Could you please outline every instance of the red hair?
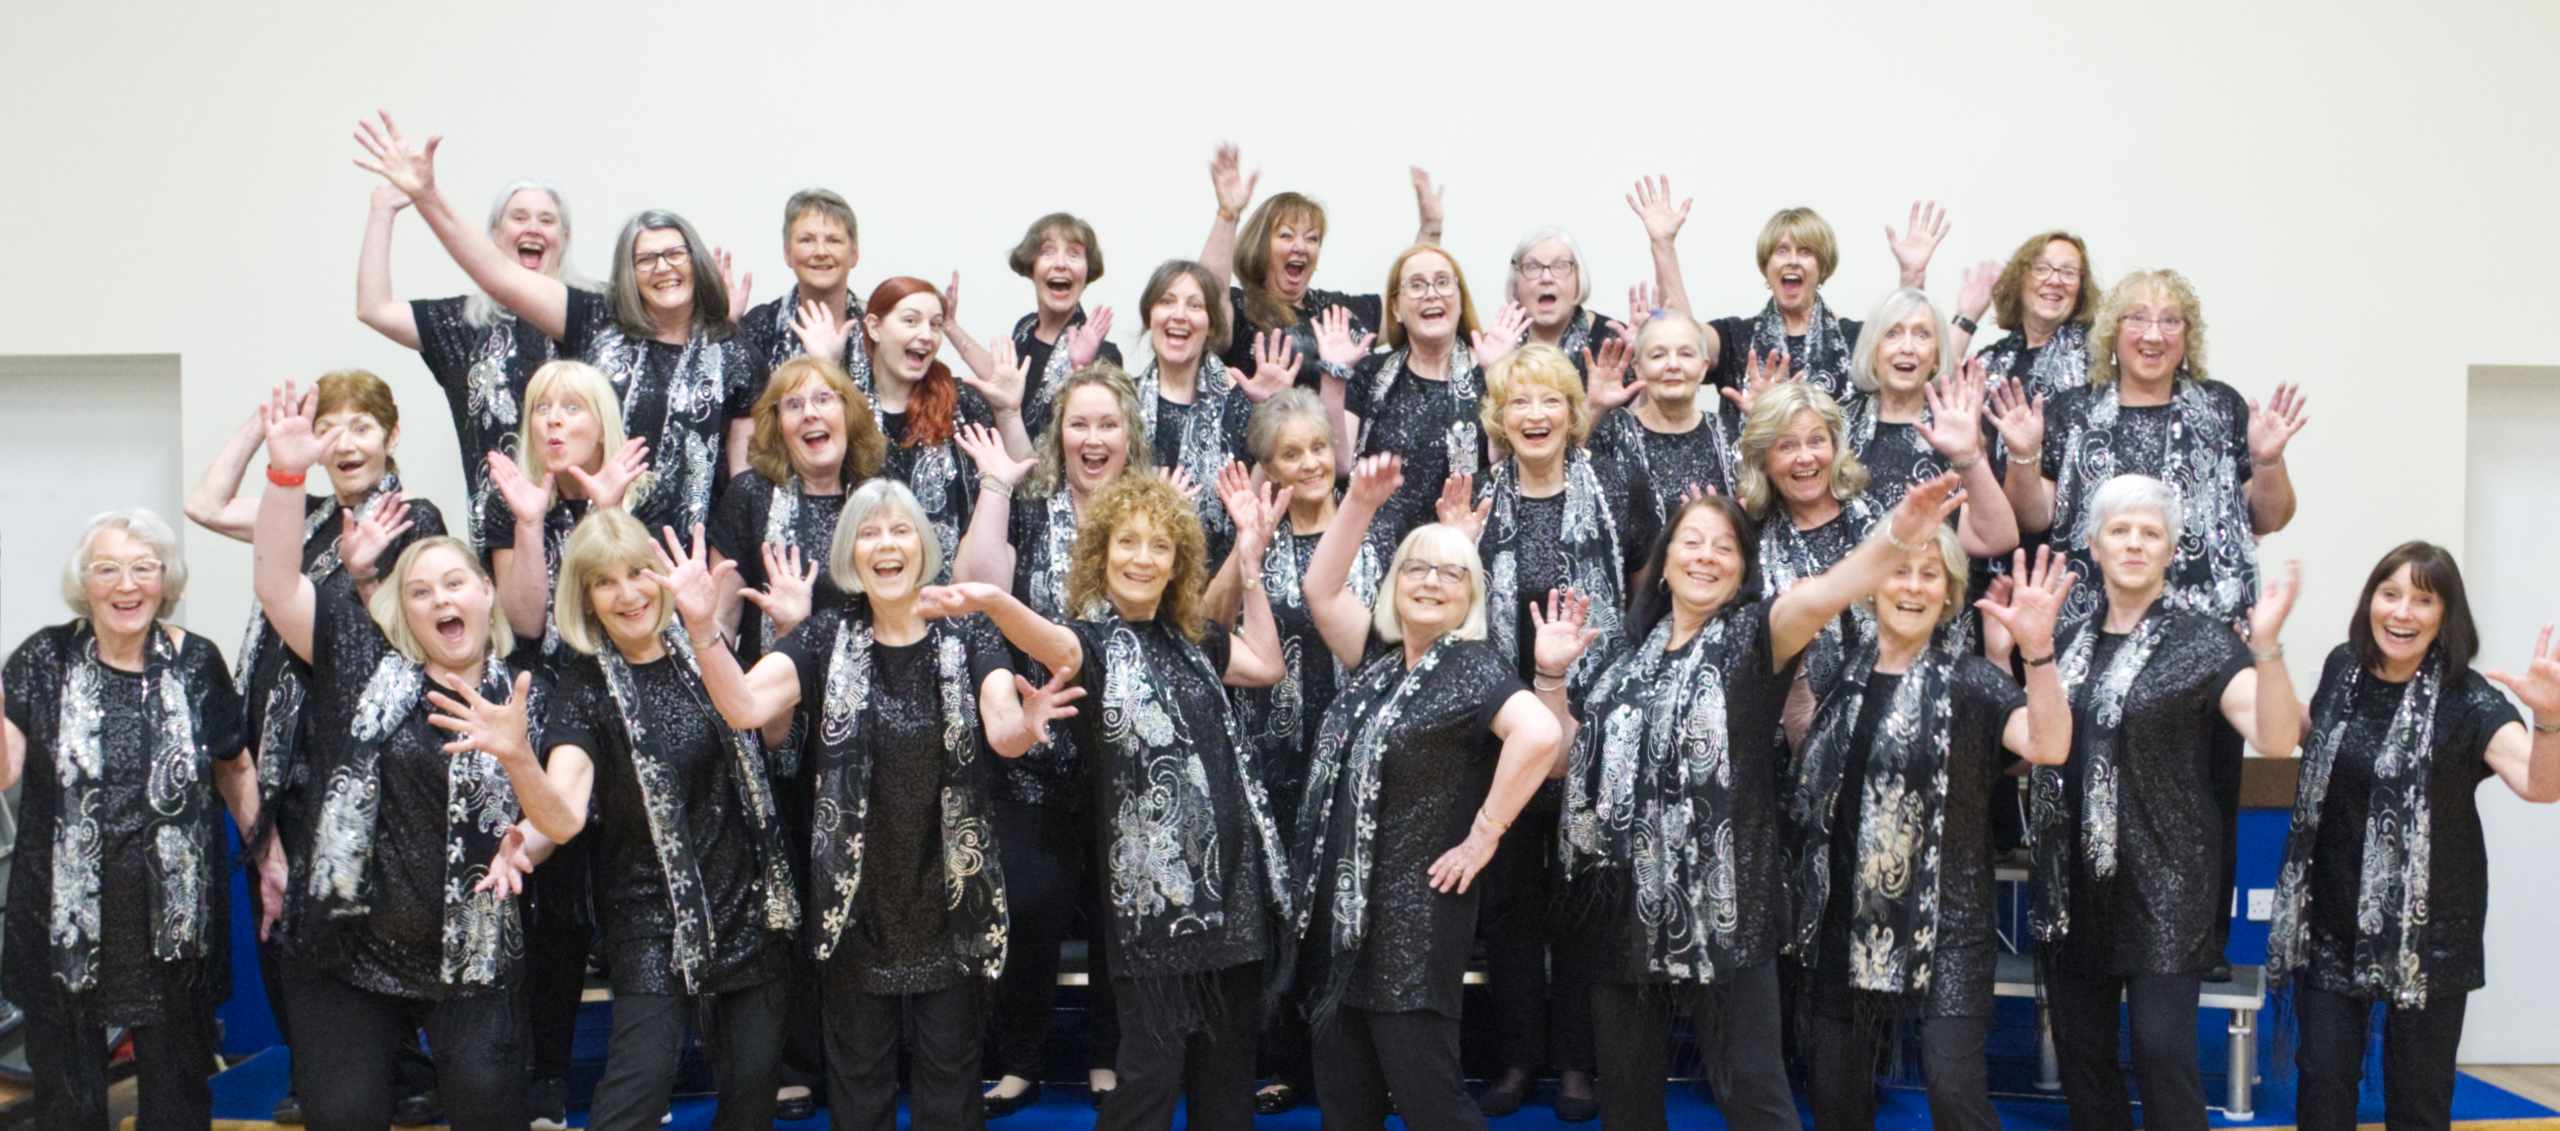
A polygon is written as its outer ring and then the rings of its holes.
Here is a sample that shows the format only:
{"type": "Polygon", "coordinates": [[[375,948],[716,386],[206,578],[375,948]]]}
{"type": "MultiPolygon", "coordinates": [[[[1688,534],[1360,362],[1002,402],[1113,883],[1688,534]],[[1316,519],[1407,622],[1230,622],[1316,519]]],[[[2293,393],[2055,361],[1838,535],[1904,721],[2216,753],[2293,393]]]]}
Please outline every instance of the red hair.
{"type": "MultiPolygon", "coordinates": [[[[911,448],[941,444],[953,438],[957,382],[943,362],[935,358],[909,398],[905,435],[898,445],[911,448]]],[[[885,319],[903,301],[918,293],[932,293],[947,310],[948,298],[926,280],[910,276],[896,276],[881,282],[872,293],[864,309],[869,316],[885,319]]],[[[866,321],[862,331],[866,352],[878,345],[866,321]]]]}

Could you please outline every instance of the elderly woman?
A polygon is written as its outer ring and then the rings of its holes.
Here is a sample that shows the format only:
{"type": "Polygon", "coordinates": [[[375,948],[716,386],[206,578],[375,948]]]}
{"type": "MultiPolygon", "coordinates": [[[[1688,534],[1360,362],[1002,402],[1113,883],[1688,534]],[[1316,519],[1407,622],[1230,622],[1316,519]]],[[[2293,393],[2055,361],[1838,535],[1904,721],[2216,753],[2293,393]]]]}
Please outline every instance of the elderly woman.
{"type": "Polygon", "coordinates": [[[1954,350],[1960,355],[1979,330],[1978,321],[1987,310],[2009,333],[1973,352],[1996,384],[2015,380],[2031,402],[2086,384],[2089,367],[2089,333],[2098,298],[2085,240],[2070,231],[2054,230],[2028,237],[1985,286],[1989,264],[1967,275],[1954,325],[1954,350]]]}
{"type": "MultiPolygon", "coordinates": [[[[1075,715],[1097,856],[1109,868],[1105,943],[1124,1026],[1117,1088],[1100,1109],[1100,1128],[1169,1128],[1181,1101],[1190,1128],[1248,1128],[1254,1116],[1255,1031],[1265,964],[1289,915],[1287,867],[1271,812],[1224,687],[1270,685],[1281,671],[1277,633],[1258,577],[1247,579],[1242,625],[1233,635],[1205,619],[1201,598],[1207,573],[1202,533],[1186,499],[1163,478],[1139,475],[1119,478],[1097,496],[1076,539],[1066,607],[1092,611],[1063,623],[1045,618],[997,586],[973,581],[926,592],[928,617],[987,613],[1015,647],[1059,676],[1051,685],[1083,689],[1088,703],[1075,715]]],[[[1277,499],[1240,519],[1238,553],[1259,561],[1277,499]]]]}
{"type": "Polygon", "coordinates": [[[649,443],[655,472],[674,521],[687,526],[706,521],[715,491],[727,477],[745,470],[752,404],[766,382],[766,362],[736,330],[728,283],[715,268],[717,255],[681,216],[654,208],[634,215],[617,236],[610,284],[604,295],[581,290],[512,259],[467,227],[435,187],[433,138],[424,150],[410,150],[386,113],[380,125],[361,121],[359,139],[366,155],[357,162],[406,194],[457,264],[486,294],[558,344],[560,356],[583,359],[607,375],[617,392],[626,429],[649,443]]]}
{"type": "MultiPolygon", "coordinates": [[[[921,583],[938,572],[939,548],[911,491],[893,480],[873,480],[852,493],[824,560],[838,585],[830,597],[749,669],[716,649],[704,654],[703,683],[730,726],[767,730],[796,718],[812,743],[812,778],[824,824],[808,845],[812,871],[807,905],[827,1044],[831,1117],[836,1127],[891,1131],[897,1110],[897,1057],[903,1042],[912,1061],[912,1119],[924,1127],[975,1127],[984,1124],[978,1085],[981,1003],[1005,962],[1008,918],[1004,873],[987,843],[997,837],[987,795],[988,742],[1019,752],[1048,717],[1024,717],[1003,643],[983,618],[927,620],[920,612],[921,583]]],[[[719,576],[730,567],[677,553],[668,576],[691,633],[711,628],[719,576]]]]}
{"type": "MultiPolygon", "coordinates": [[[[208,1126],[212,1107],[205,1075],[214,1055],[212,1010],[230,992],[220,802],[244,831],[259,825],[259,785],[233,683],[215,643],[165,621],[185,591],[187,572],[175,530],[148,510],[105,513],[92,520],[63,567],[61,591],[75,619],[36,631],[7,657],[0,694],[0,789],[23,781],[8,890],[6,996],[26,1013],[25,1046],[35,1081],[34,1111],[44,1126],[94,1128],[108,1125],[108,1027],[130,1027],[141,1078],[138,1126],[150,1129],[208,1126]]],[[[285,880],[280,853],[264,855],[262,938],[277,909],[285,880]]]]}
{"type": "Polygon", "coordinates": [[[393,1053],[423,1015],[446,1117],[455,1128],[518,1130],[529,1122],[512,992],[523,948],[513,899],[478,889],[488,860],[519,815],[501,763],[469,738],[452,744],[429,723],[428,686],[436,683],[522,725],[532,674],[513,675],[504,657],[514,643],[496,587],[466,543],[446,536],[410,544],[366,600],[342,574],[316,583],[301,570],[307,471],[338,439],[313,432],[315,400],[285,387],[266,412],[269,486],[256,517],[256,598],[287,649],[314,673],[307,710],[314,742],[304,757],[317,795],[310,868],[292,931],[307,960],[288,964],[285,993],[299,1033],[293,1067],[309,1125],[327,1131],[379,1128],[391,1118],[393,1053]]]}
{"type": "MultiPolygon", "coordinates": [[[[1887,537],[1867,540],[1831,569],[1761,597],[1751,523],[1731,498],[1703,494],[1682,505],[1651,549],[1623,646],[1605,666],[1581,709],[1568,769],[1560,855],[1589,952],[1601,1114],[1609,1127],[1663,1128],[1669,1013],[1675,1000],[1688,1004],[1714,1038],[1702,1051],[1726,1122],[1738,1128],[1798,1128],[1781,1056],[1777,958],[1785,933],[1779,716],[1798,655],[1852,602],[1880,588],[1908,552],[1925,547],[1955,503],[1953,475],[1912,489],[1884,525],[1887,537]]],[[[1542,656],[1541,692],[1561,704],[1561,674],[1579,655],[1542,656]]]]}
{"type": "MultiPolygon", "coordinates": [[[[1034,437],[1046,429],[1065,380],[1099,358],[1120,366],[1122,352],[1105,338],[1112,324],[1112,309],[1100,306],[1089,319],[1080,301],[1088,286],[1103,279],[1104,261],[1098,237],[1089,222],[1071,213],[1052,212],[1034,221],[1007,255],[1009,269],[1035,284],[1035,310],[1016,321],[1009,336],[1014,354],[1028,378],[1022,408],[1025,430],[1034,437]]],[[[994,372],[993,357],[955,322],[946,330],[970,370],[983,376],[994,372]]]]}
{"type": "Polygon", "coordinates": [[[523,464],[501,453],[490,454],[491,477],[504,506],[494,509],[480,532],[511,624],[541,625],[541,655],[548,657],[557,653],[559,640],[552,597],[568,536],[592,508],[637,508],[644,520],[673,518],[671,503],[648,468],[648,449],[642,441],[624,436],[620,408],[604,373],[582,362],[563,360],[545,364],[528,385],[522,437],[523,464]]]}
{"type": "Polygon", "coordinates": [[[1452,475],[1473,475],[1484,468],[1488,454],[1481,422],[1484,372],[1511,350],[1521,335],[1526,315],[1518,306],[1507,306],[1490,330],[1481,330],[1464,279],[1453,258],[1435,246],[1418,244],[1400,253],[1389,270],[1385,353],[1370,353],[1368,336],[1348,313],[1327,312],[1316,323],[1323,397],[1337,414],[1336,447],[1363,456],[1390,452],[1402,455],[1408,472],[1403,485],[1378,519],[1378,537],[1394,545],[1413,527],[1431,521],[1438,488],[1452,475]]]}
{"type": "Polygon", "coordinates": [[[2529,804],[2560,801],[2560,652],[2546,624],[2522,674],[2474,671],[2478,636],[2459,567],[2448,550],[2411,541],[2389,551],[2371,571],[2348,624],[2348,641],[2331,651],[2309,709],[2307,746],[2277,888],[2268,967],[2274,980],[2296,982],[2298,1121],[2308,1131],[2354,1128],[2373,1006],[2384,1006],[2385,1118],[2393,1127],[2449,1128],[2457,1049],[2468,993],[2484,986],[2483,937],[2489,868],[2475,791],[2492,775],[2529,804]],[[2505,685],[2534,714],[2530,727],[2493,684],[2505,685]]]}
{"type": "Polygon", "coordinates": [[[1626,336],[1626,325],[1587,309],[1592,289],[1578,242],[1560,228],[1539,228],[1518,242],[1509,260],[1507,290],[1511,301],[1526,310],[1528,322],[1519,344],[1542,344],[1561,350],[1568,358],[1579,359],[1586,351],[1596,355],[1626,336]]]}
{"type": "MultiPolygon", "coordinates": [[[[431,692],[443,725],[457,730],[501,762],[525,815],[517,833],[534,862],[595,827],[596,905],[606,943],[615,1006],[605,1072],[596,1086],[587,1125],[633,1131],[655,1126],[671,1095],[689,1018],[701,1017],[718,1031],[710,1046],[718,1088],[716,1127],[729,1131],[772,1126],[780,1046],[788,1000],[791,932],[798,926],[798,903],[759,744],[754,736],[719,725],[689,636],[669,630],[673,605],[655,568],[667,563],[638,521],[619,509],[599,509],[578,523],[564,555],[557,598],[559,633],[572,656],[561,659],[540,742],[525,734],[521,715],[431,692]]],[[[502,879],[512,867],[512,849],[491,864],[502,879]]]]}
{"type": "MultiPolygon", "coordinates": [[[[738,323],[753,352],[770,371],[804,352],[797,328],[821,310],[838,323],[850,324],[858,312],[848,278],[860,259],[858,223],[854,211],[840,194],[824,188],[807,188],[791,194],[784,207],[784,258],[794,277],[794,285],[777,298],[748,310],[738,323]]],[[[822,357],[858,373],[868,359],[839,345],[837,350],[822,357]]]]}
{"type": "Polygon", "coordinates": [[[2118,1002],[2128,1003],[2146,1127],[2203,1128],[2205,1120],[2196,1046],[2197,995],[2204,973],[2223,960],[2241,739],[2270,757],[2292,752],[2304,723],[2278,638],[2298,588],[2298,564],[2253,605],[2246,644],[2222,621],[2166,598],[2171,548],[2179,543],[2183,519],[2178,492],[2156,478],[2119,476],[2092,494],[2087,542],[2104,582],[2088,616],[2065,616],[2053,654],[2020,656],[2029,667],[2057,663],[2074,713],[2069,761],[2033,770],[2028,795],[2037,876],[2030,925],[2045,947],[2046,987],[2062,1078],[2074,1128],[2131,1128],[2131,1108],[2117,1064],[2118,1002]]]}
{"type": "Polygon", "coordinates": [[[1625,380],[1626,365],[1596,356],[1583,364],[1589,376],[1587,398],[1594,420],[1588,444],[1593,452],[1631,467],[1651,486],[1656,515],[1674,511],[1693,489],[1732,495],[1738,459],[1731,430],[1718,411],[1713,395],[1701,396],[1712,359],[1704,344],[1704,329],[1686,313],[1666,310],[1647,319],[1636,332],[1632,352],[1634,381],[1625,380]]]}
{"type": "MultiPolygon", "coordinates": [[[[1237,284],[1228,293],[1232,330],[1221,355],[1231,368],[1249,369],[1266,333],[1286,332],[1299,356],[1318,355],[1319,320],[1340,307],[1345,329],[1353,338],[1374,332],[1386,324],[1381,295],[1349,294],[1315,287],[1312,280],[1320,261],[1327,222],[1324,206],[1306,195],[1286,190],[1262,201],[1237,229],[1239,217],[1250,201],[1260,173],[1242,174],[1237,148],[1228,144],[1216,152],[1209,169],[1219,208],[1200,260],[1214,271],[1229,269],[1237,284]]],[[[1438,245],[1446,222],[1441,190],[1419,166],[1410,169],[1418,217],[1415,244],[1438,245]]]]}
{"type": "MultiPolygon", "coordinates": [[[[2132,272],[2107,293],[2094,322],[2087,384],[2065,390],[2039,407],[2016,381],[2004,384],[1994,399],[1995,421],[2010,455],[2003,482],[2023,532],[2046,537],[2085,573],[2094,572],[2092,506],[2098,489],[2117,475],[2147,475],[2169,483],[2185,520],[2165,579],[2171,604],[2234,624],[2245,623],[2258,590],[2256,539],[2286,527],[2296,508],[2284,450],[2306,423],[2307,400],[2291,384],[2280,384],[2264,407],[2208,375],[2201,305],[2187,279],[2172,270],[2132,272]]],[[[2066,617],[2087,617],[2099,596],[2094,590],[2076,595],[2066,617]]]]}
{"type": "MultiPolygon", "coordinates": [[[[495,496],[486,471],[485,457],[492,451],[509,451],[518,433],[521,398],[534,370],[555,355],[554,341],[483,293],[403,302],[393,297],[390,263],[393,220],[411,201],[400,189],[385,183],[374,188],[362,244],[357,285],[357,319],[399,345],[418,352],[448,402],[470,493],[469,529],[477,530],[495,496]]],[[[519,180],[504,186],[490,205],[486,230],[489,244],[524,268],[591,292],[597,287],[566,264],[571,228],[569,209],[559,189],[543,181],[519,180]]]]}
{"type": "MultiPolygon", "coordinates": [[[[1866,602],[1877,627],[1822,706],[1788,792],[1792,821],[1803,834],[1794,877],[1795,930],[1788,947],[1810,973],[1809,1084],[1817,1128],[1873,1128],[1875,1121],[1874,1067],[1890,1018],[1918,1019],[1927,1073],[1931,1126],[1997,1131],[1984,1068],[1993,1003],[1994,931],[1989,809],[2008,754],[2038,765],[2061,764],[2070,750],[2071,714],[2053,664],[2030,665],[2023,692],[2004,672],[1940,633],[1967,599],[1969,560],[1952,532],[1942,528],[1903,553],[1866,602]]],[[[2073,578],[2041,548],[2032,564],[2022,551],[2014,561],[2014,581],[1983,609],[2029,656],[2051,656],[2055,616],[2073,578]]]]}
{"type": "Polygon", "coordinates": [[[1889,510],[1910,486],[1952,470],[1963,477],[1969,504],[1963,515],[1964,546],[1974,559],[2004,558],[2020,544],[2016,522],[1995,467],[1984,460],[1995,432],[1984,419],[1985,392],[1980,371],[1960,368],[1952,339],[1934,304],[1919,290],[1901,288],[1878,303],[1853,354],[1851,377],[1861,396],[1848,406],[1846,444],[1869,474],[1869,503],[1889,510]]]}
{"type": "Polygon", "coordinates": [[[756,404],[749,471],[731,480],[707,529],[714,563],[735,563],[724,584],[720,633],[736,644],[740,662],[749,666],[780,637],[775,616],[765,607],[767,582],[789,580],[774,591],[797,598],[801,584],[815,584],[819,601],[833,597],[832,580],[817,575],[833,541],[843,500],[857,486],[882,472],[888,444],[870,410],[870,401],[835,362],[804,356],[782,362],[756,404]],[[742,623],[743,603],[755,604],[759,612],[751,624],[742,623]]]}
{"type": "MultiPolygon", "coordinates": [[[[1485,640],[1492,616],[1486,573],[1465,530],[1434,523],[1418,528],[1401,540],[1375,608],[1348,584],[1375,515],[1393,493],[1402,468],[1393,455],[1362,460],[1341,514],[1321,538],[1304,578],[1306,606],[1336,662],[1354,670],[1324,716],[1298,824],[1298,934],[1310,985],[1309,1019],[1316,1032],[1319,1097],[1327,1127],[1380,1128],[1392,1106],[1415,1128],[1481,1128],[1485,1118],[1465,1092],[1459,1062],[1460,995],[1476,928],[1477,878],[1501,855],[1507,831],[1556,762],[1562,732],[1552,706],[1520,686],[1510,656],[1485,640]]],[[[1559,633],[1581,633],[1582,601],[1551,598],[1559,633]]]]}

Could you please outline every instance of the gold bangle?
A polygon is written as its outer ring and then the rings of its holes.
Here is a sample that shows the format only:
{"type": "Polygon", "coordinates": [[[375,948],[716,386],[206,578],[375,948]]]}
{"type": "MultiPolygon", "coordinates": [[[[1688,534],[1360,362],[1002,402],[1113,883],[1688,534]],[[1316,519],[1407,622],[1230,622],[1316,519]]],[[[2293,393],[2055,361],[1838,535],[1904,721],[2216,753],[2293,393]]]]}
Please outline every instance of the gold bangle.
{"type": "Polygon", "coordinates": [[[1499,835],[1507,832],[1510,826],[1508,822],[1496,821],[1480,806],[1475,819],[1499,835]]]}

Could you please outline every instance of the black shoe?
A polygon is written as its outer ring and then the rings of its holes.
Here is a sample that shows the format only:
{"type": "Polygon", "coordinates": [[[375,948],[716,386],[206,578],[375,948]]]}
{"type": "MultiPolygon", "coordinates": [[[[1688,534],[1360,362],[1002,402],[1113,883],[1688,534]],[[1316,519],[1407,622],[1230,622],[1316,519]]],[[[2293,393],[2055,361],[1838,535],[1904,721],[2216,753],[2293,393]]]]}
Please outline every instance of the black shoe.
{"type": "Polygon", "coordinates": [[[270,1118],[271,1122],[281,1125],[302,1125],[305,1121],[303,1105],[297,1093],[289,1092],[276,1103],[270,1118]]]}
{"type": "Polygon", "coordinates": [[[1594,1097],[1565,1096],[1560,1094],[1554,1104],[1553,1111],[1559,1121],[1571,1123],[1588,1122],[1599,1115],[1599,1105],[1594,1097]]]}
{"type": "Polygon", "coordinates": [[[988,1119],[998,1118],[1009,1115],[1037,1103],[1042,1095],[1042,1085],[1037,1081],[1033,1081],[1021,1092],[1009,1097],[989,1095],[983,1099],[984,1114],[988,1119]]]}
{"type": "Polygon", "coordinates": [[[789,1122],[811,1119],[817,1114],[818,1106],[814,1093],[783,1099],[778,1099],[775,1111],[775,1118],[780,1121],[789,1122]]]}
{"type": "Polygon", "coordinates": [[[1528,1073],[1518,1067],[1505,1071],[1491,1087],[1477,1097],[1477,1105],[1484,1116],[1496,1118],[1514,1113],[1521,1107],[1531,1083],[1528,1073]]]}
{"type": "Polygon", "coordinates": [[[1112,1088],[1096,1089],[1091,1091],[1091,1104],[1097,1111],[1101,1110],[1109,1099],[1117,1090],[1116,1086],[1112,1088]]]}
{"type": "Polygon", "coordinates": [[[394,1105],[391,1123],[396,1126],[417,1126],[437,1124],[443,1122],[443,1114],[435,1091],[431,1089],[401,1097],[394,1105]]]}
{"type": "Polygon", "coordinates": [[[1257,1113],[1263,1115],[1276,1115],[1293,1109],[1301,1103],[1301,1097],[1298,1089],[1286,1083],[1275,1083],[1256,1092],[1254,1105],[1257,1113]]]}
{"type": "Polygon", "coordinates": [[[531,1079],[528,1084],[527,1105],[531,1131],[566,1131],[566,1080],[556,1076],[543,1076],[531,1079]]]}

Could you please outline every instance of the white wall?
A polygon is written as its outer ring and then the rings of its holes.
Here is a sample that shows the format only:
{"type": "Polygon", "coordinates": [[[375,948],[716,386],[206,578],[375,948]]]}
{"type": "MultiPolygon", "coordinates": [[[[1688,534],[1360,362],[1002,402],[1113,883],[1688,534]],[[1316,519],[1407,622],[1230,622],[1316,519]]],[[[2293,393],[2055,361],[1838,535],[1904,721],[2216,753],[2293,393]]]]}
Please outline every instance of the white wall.
{"type": "MultiPolygon", "coordinates": [[[[93,515],[110,508],[145,507],[177,526],[182,546],[204,548],[220,537],[187,527],[181,508],[186,467],[180,462],[179,359],[164,356],[0,357],[0,635],[8,649],[37,629],[67,619],[59,581],[63,561],[93,515]]],[[[212,626],[209,635],[227,648],[234,646],[240,614],[228,613],[236,596],[226,590],[213,605],[226,611],[227,621],[198,620],[202,603],[187,601],[176,615],[212,626]]]]}
{"type": "MultiPolygon", "coordinates": [[[[1090,216],[1116,266],[1095,297],[1125,306],[1153,260],[1194,252],[1213,207],[1202,168],[1216,139],[1238,140],[1268,189],[1299,187],[1332,205],[1324,284],[1371,291],[1412,227],[1403,166],[1424,163],[1448,184],[1450,243],[1480,282],[1494,279],[1519,232],[1557,222],[1581,234],[1605,307],[1647,271],[1639,230],[1619,199],[1637,174],[1666,171],[1699,201],[1684,240],[1694,295],[1715,312],[1757,309],[1751,238],[1774,206],[1813,204],[1842,231],[1847,261],[1827,292],[1842,314],[1861,313],[1893,280],[1880,232],[1918,195],[1945,201],[1957,225],[1933,277],[1948,296],[1964,262],[2002,256],[2030,230],[2062,223],[2087,233],[2101,274],[2168,264],[2194,277],[2206,300],[2213,372],[2258,396],[2280,379],[2307,383],[2315,421],[2294,448],[2303,514],[2269,551],[2312,559],[2301,622],[2289,636],[2299,677],[2314,675],[2369,562],[2404,537],[2463,545],[2463,375],[2470,364],[2554,362],[2560,236],[2547,211],[2560,176],[2560,7],[2538,3],[1779,4],[1646,6],[1053,4],[975,7],[913,3],[442,3],[391,8],[279,0],[260,10],[152,5],[20,5],[0,54],[11,112],[0,116],[0,240],[21,267],[0,274],[0,352],[175,352],[186,359],[186,466],[200,466],[264,384],[354,364],[391,376],[409,412],[405,467],[427,496],[459,496],[445,413],[416,362],[351,319],[353,264],[370,178],[350,166],[350,123],[378,105],[445,136],[441,178],[467,213],[508,177],[536,174],[564,183],[580,224],[574,261],[600,275],[612,229],[637,207],[671,206],[744,255],[766,297],[781,286],[778,205],[796,187],[831,184],[861,211],[864,287],[889,273],[964,274],[964,318],[981,336],[1001,331],[1030,301],[1001,258],[1025,221],[1059,207],[1090,216]]],[[[247,608],[247,550],[200,541],[194,617],[227,640],[247,608]]],[[[461,280],[411,217],[396,249],[401,294],[450,294],[461,280]]]]}

